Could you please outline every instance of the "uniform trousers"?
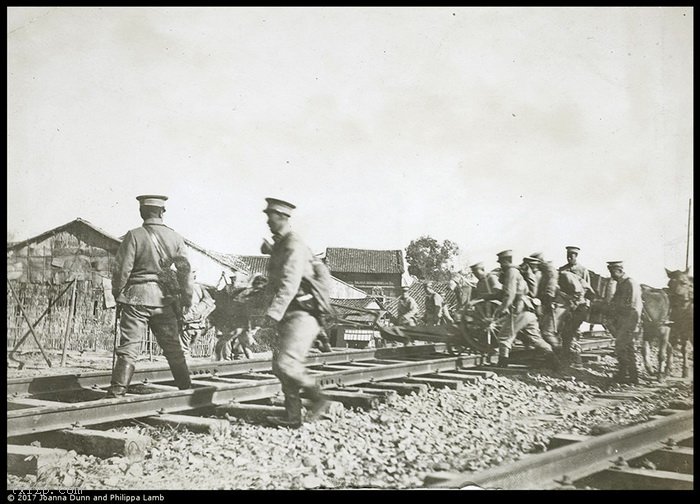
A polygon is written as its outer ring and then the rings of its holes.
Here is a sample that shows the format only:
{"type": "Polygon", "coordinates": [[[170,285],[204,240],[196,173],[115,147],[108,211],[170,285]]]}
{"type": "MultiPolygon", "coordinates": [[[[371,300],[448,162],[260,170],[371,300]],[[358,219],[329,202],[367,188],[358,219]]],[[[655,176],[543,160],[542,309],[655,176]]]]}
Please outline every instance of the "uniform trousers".
{"type": "Polygon", "coordinates": [[[120,342],[115,354],[123,360],[133,365],[140,354],[141,342],[149,327],[150,328],[169,363],[180,363],[185,361],[184,355],[179,336],[179,324],[174,304],[162,307],[154,307],[123,304],[121,308],[120,327],[120,342]]]}

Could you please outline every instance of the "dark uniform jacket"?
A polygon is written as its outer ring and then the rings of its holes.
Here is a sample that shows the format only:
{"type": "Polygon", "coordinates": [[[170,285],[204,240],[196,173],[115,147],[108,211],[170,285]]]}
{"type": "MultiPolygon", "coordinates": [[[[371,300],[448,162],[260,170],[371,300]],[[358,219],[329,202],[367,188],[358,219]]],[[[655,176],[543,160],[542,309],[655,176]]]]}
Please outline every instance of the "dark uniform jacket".
{"type": "Polygon", "coordinates": [[[179,256],[187,260],[186,248],[183,237],[173,230],[163,224],[162,219],[152,218],[145,220],[143,226],[128,231],[119,247],[116,257],[112,280],[112,292],[117,302],[132,305],[138,305],[156,307],[161,307],[172,303],[174,299],[165,298],[161,289],[157,282],[160,270],[159,257],[154,244],[145,228],[147,226],[157,235],[164,250],[169,257],[173,258],[179,256]]]}

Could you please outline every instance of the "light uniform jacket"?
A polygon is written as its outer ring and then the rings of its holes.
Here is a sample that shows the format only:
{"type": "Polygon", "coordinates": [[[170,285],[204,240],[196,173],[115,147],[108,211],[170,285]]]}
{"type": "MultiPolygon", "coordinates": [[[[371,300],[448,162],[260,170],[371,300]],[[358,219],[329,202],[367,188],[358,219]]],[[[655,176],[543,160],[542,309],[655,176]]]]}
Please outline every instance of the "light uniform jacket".
{"type": "Polygon", "coordinates": [[[116,257],[112,280],[112,292],[117,302],[132,305],[138,305],[156,307],[166,306],[175,300],[164,299],[163,293],[157,281],[160,270],[158,254],[148,232],[144,229],[147,225],[158,237],[165,252],[172,258],[179,256],[186,259],[186,248],[183,237],[173,230],[163,224],[162,219],[152,218],[145,220],[143,226],[128,231],[119,247],[116,257]]]}
{"type": "Polygon", "coordinates": [[[302,278],[310,279],[313,275],[312,261],[313,255],[311,251],[295,232],[291,231],[285,235],[272,237],[275,242],[272,248],[269,266],[269,289],[272,294],[272,300],[266,314],[274,320],[279,321],[283,318],[295,297],[299,294],[302,278]]]}
{"type": "Polygon", "coordinates": [[[551,262],[545,262],[541,270],[541,275],[537,290],[537,298],[544,302],[550,302],[554,300],[558,293],[559,271],[553,266],[551,262]]]}
{"type": "Polygon", "coordinates": [[[559,268],[559,272],[565,271],[569,271],[577,275],[584,280],[586,285],[590,286],[591,284],[590,275],[587,269],[583,266],[579,264],[576,264],[572,266],[567,263],[559,268]]]}
{"type": "MultiPolygon", "coordinates": [[[[510,309],[511,313],[516,314],[521,313],[525,307],[527,301],[528,287],[519,269],[515,265],[510,265],[502,270],[501,274],[502,292],[502,307],[510,309]]],[[[534,308],[530,305],[526,307],[531,310],[534,308]]]]}
{"type": "Polygon", "coordinates": [[[483,279],[479,279],[473,292],[472,299],[481,299],[486,298],[498,293],[502,287],[496,274],[489,271],[483,279]]]}

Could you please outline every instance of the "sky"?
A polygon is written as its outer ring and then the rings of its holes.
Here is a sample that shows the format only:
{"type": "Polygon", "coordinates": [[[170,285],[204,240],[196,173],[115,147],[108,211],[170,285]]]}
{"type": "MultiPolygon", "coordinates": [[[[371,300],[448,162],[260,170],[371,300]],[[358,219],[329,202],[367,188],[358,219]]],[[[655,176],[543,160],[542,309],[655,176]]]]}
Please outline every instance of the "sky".
{"type": "Polygon", "coordinates": [[[567,244],[581,247],[580,263],[603,274],[607,260],[624,260],[630,276],[653,286],[666,285],[665,269],[685,268],[689,200],[693,197],[693,8],[658,8],[288,7],[245,8],[9,7],[8,11],[7,240],[25,239],[80,217],[118,236],[139,225],[137,194],[168,194],[166,223],[194,242],[220,252],[257,255],[262,238],[270,235],[262,211],[265,197],[277,197],[298,205],[292,223],[316,253],[330,247],[401,249],[422,235],[455,241],[461,249],[460,265],[481,261],[495,268],[497,251],[512,249],[517,259],[536,251],[563,265],[567,244]]]}

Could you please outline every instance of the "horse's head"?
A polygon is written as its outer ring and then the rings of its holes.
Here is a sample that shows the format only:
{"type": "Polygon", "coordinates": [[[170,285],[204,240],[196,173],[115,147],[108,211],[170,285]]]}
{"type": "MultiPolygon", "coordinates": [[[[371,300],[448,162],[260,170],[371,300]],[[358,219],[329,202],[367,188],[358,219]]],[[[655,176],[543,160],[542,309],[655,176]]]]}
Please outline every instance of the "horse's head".
{"type": "Polygon", "coordinates": [[[666,269],[667,276],[669,277],[668,287],[672,296],[687,298],[691,296],[692,282],[686,269],[685,271],[681,270],[671,271],[666,269]]]}

